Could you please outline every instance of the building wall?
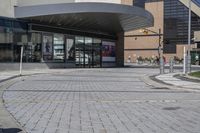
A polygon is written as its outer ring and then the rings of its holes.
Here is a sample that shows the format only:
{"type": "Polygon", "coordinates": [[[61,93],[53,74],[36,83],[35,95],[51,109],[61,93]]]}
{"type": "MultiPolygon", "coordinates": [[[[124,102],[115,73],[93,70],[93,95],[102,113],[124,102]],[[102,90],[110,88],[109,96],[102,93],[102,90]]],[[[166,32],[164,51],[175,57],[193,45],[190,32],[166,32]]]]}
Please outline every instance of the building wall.
{"type": "Polygon", "coordinates": [[[14,6],[16,5],[16,1],[18,0],[0,0],[0,16],[5,17],[12,17],[13,19],[14,15],[14,6]]]}
{"type": "MultiPolygon", "coordinates": [[[[159,36],[150,36],[155,33],[148,32],[148,35],[140,31],[142,30],[137,30],[135,31],[126,32],[125,35],[125,62],[131,59],[131,62],[136,62],[136,60],[138,56],[142,56],[144,58],[154,57],[158,56],[158,54],[159,36]]],[[[145,9],[151,13],[154,17],[154,26],[152,27],[146,28],[148,29],[157,32],[159,32],[159,28],[160,28],[162,33],[163,33],[163,1],[159,0],[156,2],[146,2],[145,5],[145,9]]]]}
{"type": "MultiPolygon", "coordinates": [[[[164,36],[161,40],[165,43],[163,47],[164,51],[164,56],[168,62],[170,58],[174,57],[175,56],[182,60],[183,56],[183,50],[185,46],[187,49],[188,29],[188,11],[187,7],[182,4],[179,0],[148,0],[145,4],[145,8],[153,14],[154,18],[154,26],[149,28],[148,29],[159,32],[157,31],[160,27],[163,34],[164,32],[164,36]]],[[[158,36],[147,36],[151,34],[152,33],[145,34],[140,32],[140,30],[136,31],[127,32],[124,36],[131,36],[129,37],[125,37],[125,62],[136,62],[137,57],[140,56],[144,58],[148,58],[158,56],[158,36]],[[141,37],[136,35],[146,35],[141,37]]],[[[194,31],[199,30],[200,28],[200,17],[199,17],[193,13],[192,14],[191,33],[191,37],[192,39],[194,35],[194,31]]],[[[197,45],[192,44],[191,47],[193,48],[197,48],[197,45]]],[[[142,0],[138,0],[139,3],[142,0]]],[[[137,0],[135,0],[136,3],[137,0]]]]}
{"type": "Polygon", "coordinates": [[[121,0],[121,4],[128,5],[133,5],[133,0],[121,0]]]}

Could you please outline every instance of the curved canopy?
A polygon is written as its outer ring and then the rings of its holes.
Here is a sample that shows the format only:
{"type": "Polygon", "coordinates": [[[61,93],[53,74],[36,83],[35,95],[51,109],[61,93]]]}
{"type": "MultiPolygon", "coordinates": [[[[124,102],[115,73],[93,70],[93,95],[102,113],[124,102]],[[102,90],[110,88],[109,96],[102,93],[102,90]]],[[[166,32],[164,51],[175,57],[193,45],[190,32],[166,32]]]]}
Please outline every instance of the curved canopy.
{"type": "Polygon", "coordinates": [[[127,31],[151,26],[153,25],[153,16],[148,12],[141,8],[132,6],[118,4],[98,3],[66,3],[62,4],[57,4],[41,5],[33,6],[15,7],[15,18],[22,18],[31,22],[42,23],[53,25],[82,30],[92,31],[104,33],[115,34],[119,32],[127,31]]]}

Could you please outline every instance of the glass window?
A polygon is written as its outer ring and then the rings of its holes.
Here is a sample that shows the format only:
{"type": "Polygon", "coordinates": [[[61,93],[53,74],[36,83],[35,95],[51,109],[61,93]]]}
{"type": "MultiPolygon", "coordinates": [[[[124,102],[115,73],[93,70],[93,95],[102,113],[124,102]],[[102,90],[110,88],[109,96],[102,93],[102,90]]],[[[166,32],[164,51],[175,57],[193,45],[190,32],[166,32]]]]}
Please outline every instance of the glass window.
{"type": "Polygon", "coordinates": [[[60,34],[54,34],[54,43],[53,48],[54,54],[53,52],[54,58],[52,59],[57,60],[63,60],[64,62],[64,35],[60,34]]]}

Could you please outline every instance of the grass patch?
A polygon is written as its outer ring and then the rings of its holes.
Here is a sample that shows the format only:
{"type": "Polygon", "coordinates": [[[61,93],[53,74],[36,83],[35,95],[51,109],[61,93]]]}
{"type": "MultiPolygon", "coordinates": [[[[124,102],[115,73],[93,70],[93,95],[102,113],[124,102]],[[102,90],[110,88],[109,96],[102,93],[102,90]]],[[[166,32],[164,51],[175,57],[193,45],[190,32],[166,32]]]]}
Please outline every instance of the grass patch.
{"type": "Polygon", "coordinates": [[[191,76],[197,77],[200,78],[200,71],[196,72],[195,72],[188,74],[191,76]]]}

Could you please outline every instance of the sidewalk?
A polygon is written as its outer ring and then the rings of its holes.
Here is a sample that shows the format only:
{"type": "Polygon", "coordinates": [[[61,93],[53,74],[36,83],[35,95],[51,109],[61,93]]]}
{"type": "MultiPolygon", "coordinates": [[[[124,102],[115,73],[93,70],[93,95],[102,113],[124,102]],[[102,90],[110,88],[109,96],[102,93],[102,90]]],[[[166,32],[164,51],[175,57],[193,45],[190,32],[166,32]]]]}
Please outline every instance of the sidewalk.
{"type": "Polygon", "coordinates": [[[155,76],[155,79],[165,84],[170,85],[181,88],[190,89],[196,90],[200,90],[200,82],[196,81],[188,80],[183,78],[179,78],[175,75],[180,75],[183,73],[168,73],[170,74],[166,74],[155,76]]]}

